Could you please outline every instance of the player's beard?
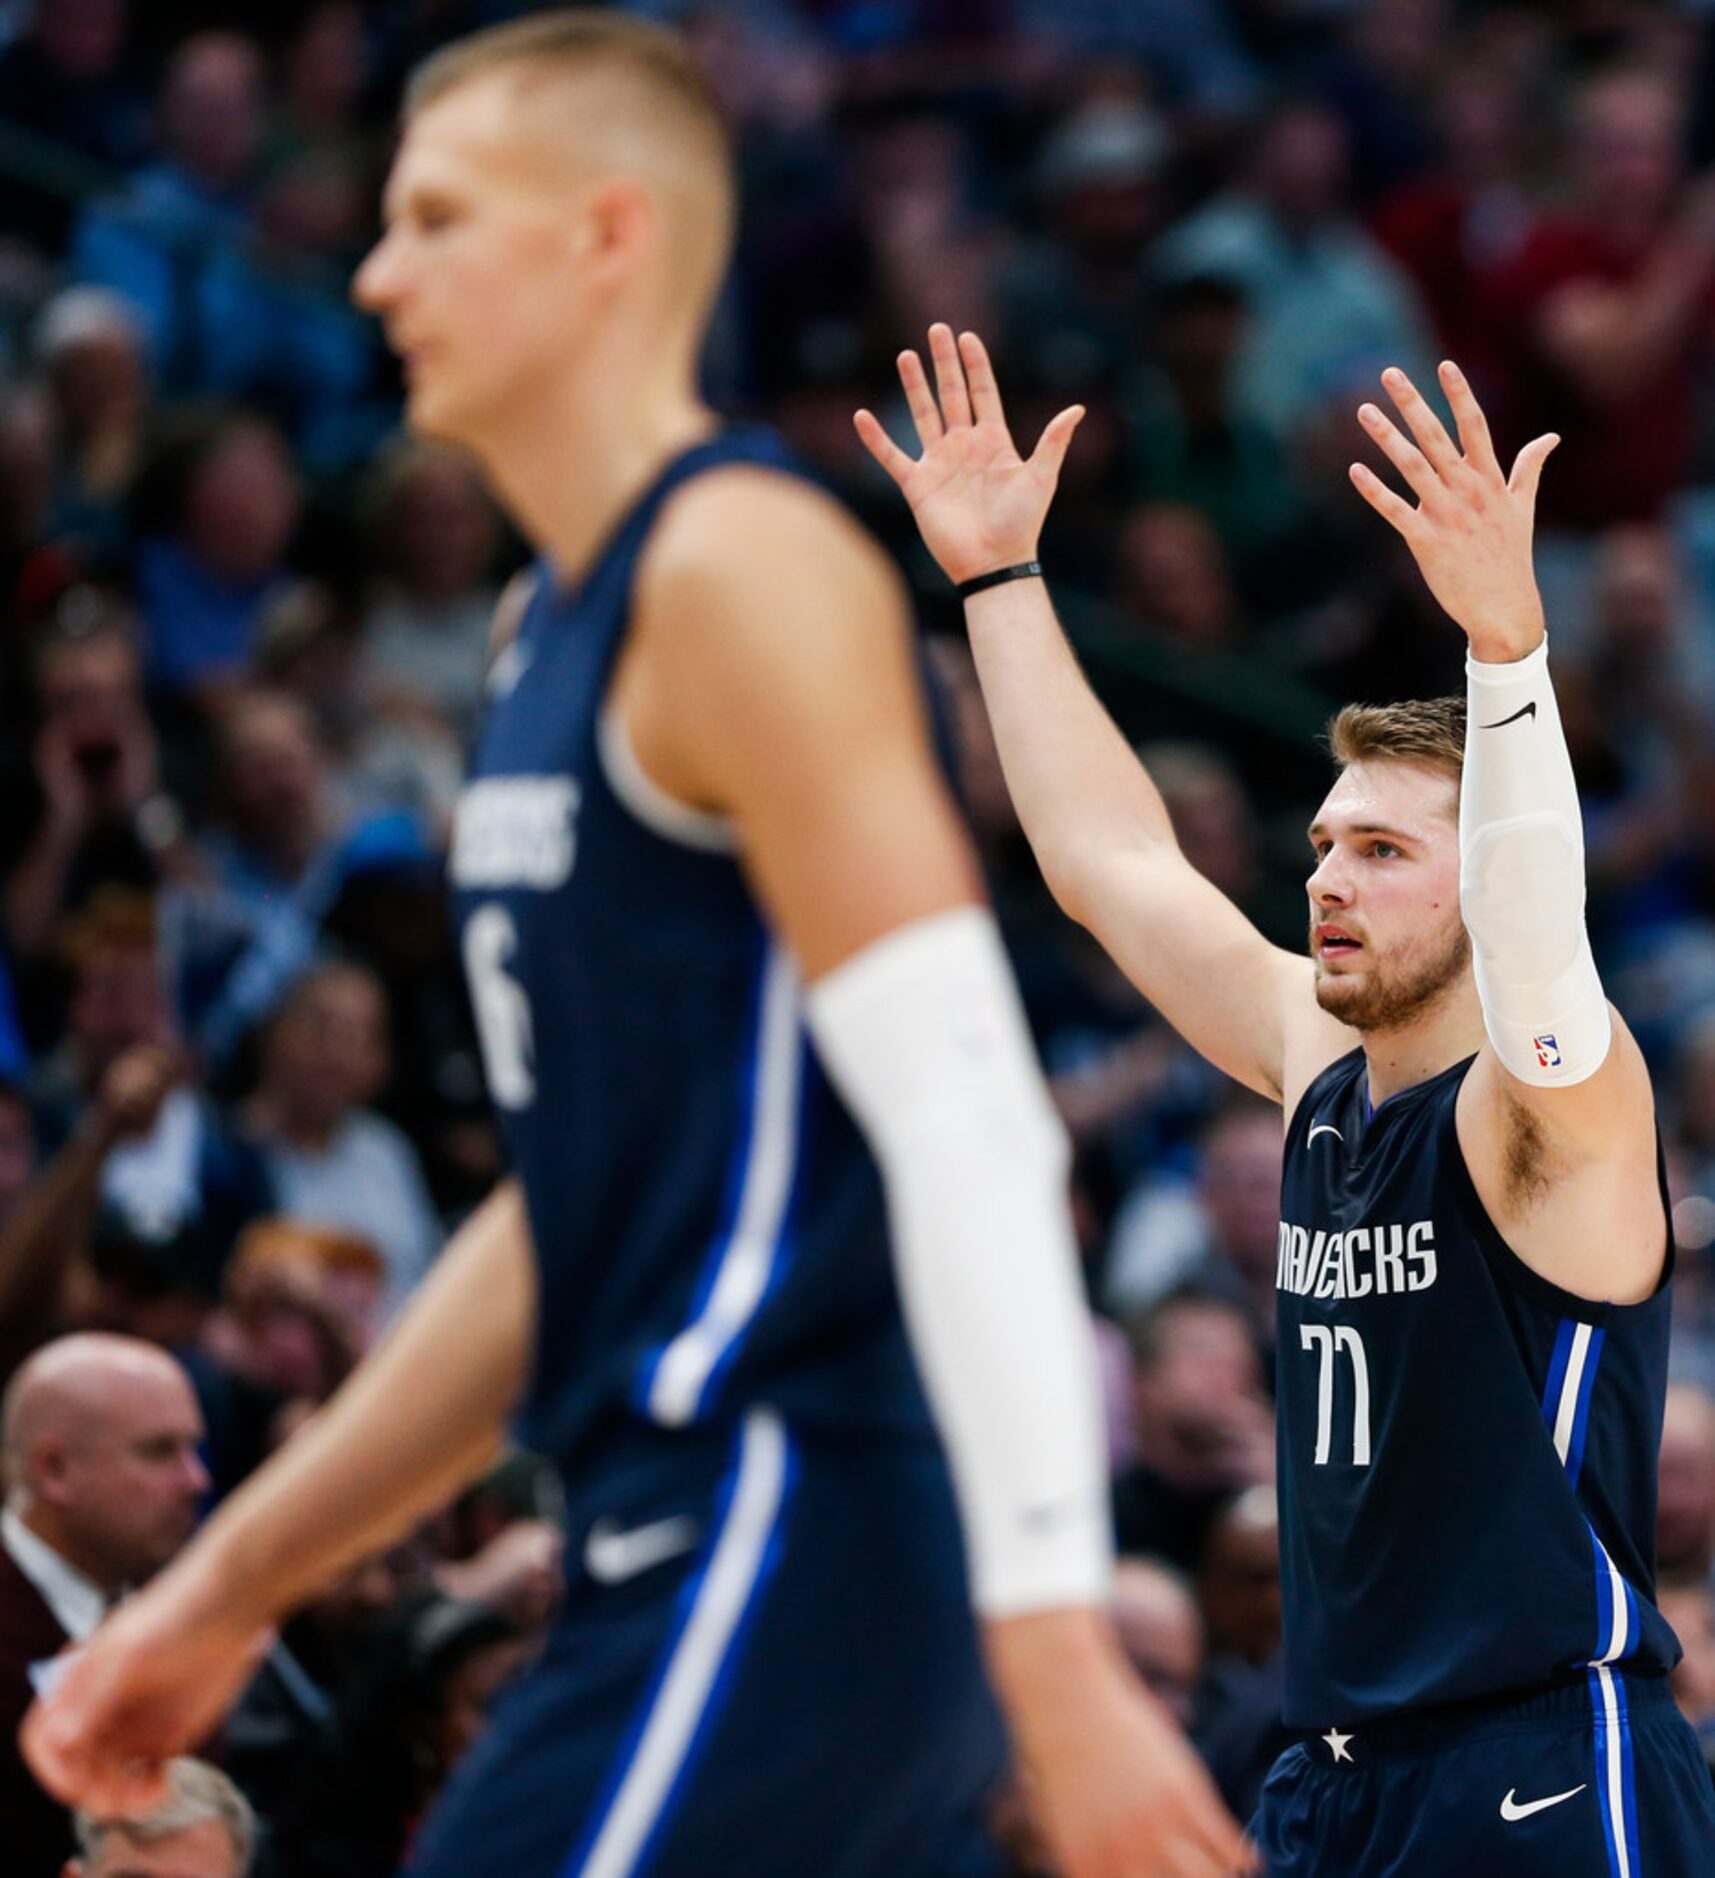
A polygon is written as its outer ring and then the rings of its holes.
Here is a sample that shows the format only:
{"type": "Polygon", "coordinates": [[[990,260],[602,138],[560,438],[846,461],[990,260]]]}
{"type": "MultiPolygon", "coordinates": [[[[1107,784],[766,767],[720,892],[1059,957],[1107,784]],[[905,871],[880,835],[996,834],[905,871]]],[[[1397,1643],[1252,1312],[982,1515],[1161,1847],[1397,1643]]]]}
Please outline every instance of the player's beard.
{"type": "Polygon", "coordinates": [[[1393,965],[1380,960],[1362,978],[1330,975],[1317,968],[1315,988],[1319,1007],[1363,1033],[1395,1031],[1415,1023],[1449,992],[1470,967],[1470,941],[1463,924],[1455,922],[1430,955],[1416,958],[1407,965],[1393,965]]]}

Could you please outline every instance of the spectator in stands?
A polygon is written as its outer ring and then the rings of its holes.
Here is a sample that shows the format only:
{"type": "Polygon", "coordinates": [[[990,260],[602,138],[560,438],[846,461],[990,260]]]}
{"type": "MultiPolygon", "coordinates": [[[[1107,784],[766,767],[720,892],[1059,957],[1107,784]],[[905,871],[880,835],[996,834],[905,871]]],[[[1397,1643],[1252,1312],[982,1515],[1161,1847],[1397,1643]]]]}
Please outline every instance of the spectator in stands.
{"type": "Polygon", "coordinates": [[[1007,261],[999,287],[1002,341],[1007,353],[1021,361],[1028,384],[1077,393],[1112,377],[1130,356],[1145,328],[1149,287],[1142,259],[1164,210],[1163,171],[1171,150],[1168,126],[1141,98],[1108,79],[1075,106],[1050,134],[1035,168],[1040,230],[1007,261]]]}
{"type": "Polygon", "coordinates": [[[1245,1312],[1217,1298],[1173,1291],[1128,1325],[1134,1365],[1133,1398],[1137,1461],[1113,1483],[1116,1532],[1122,1552],[1153,1554],[1187,1572],[1195,1569],[1212,1526],[1232,1493],[1272,1479],[1274,1462],[1272,1409],[1263,1387],[1261,1364],[1245,1312]]]}
{"type": "Polygon", "coordinates": [[[341,842],[353,829],[353,805],[343,797],[343,777],[333,769],[330,752],[308,711],[294,696],[278,691],[248,690],[235,696],[217,718],[218,794],[225,824],[224,837],[213,843],[217,866],[226,888],[257,911],[290,908],[294,918],[309,930],[318,924],[338,883],[341,842]]]}
{"type": "Polygon", "coordinates": [[[137,559],[138,590],[147,636],[151,685],[169,696],[207,705],[229,695],[248,675],[261,614],[287,583],[283,561],[299,522],[300,496],[295,467],[281,435],[268,421],[239,413],[188,423],[150,472],[151,504],[158,512],[158,529],[140,544],[137,559]]]}
{"type": "MultiPolygon", "coordinates": [[[[56,1154],[36,1172],[34,1125],[21,1090],[0,1087],[0,1381],[60,1320],[86,1327],[132,1328],[98,1307],[94,1274],[79,1261],[95,1256],[104,1167],[116,1148],[151,1134],[180,1069],[174,1052],[144,1041],[122,1052],[103,1073],[94,1099],[56,1154]]],[[[171,1254],[152,1236],[141,1241],[162,1262],[171,1254]]],[[[187,1281],[196,1259],[178,1246],[187,1281]]]]}
{"type": "Polygon", "coordinates": [[[266,103],[263,58],[254,40],[236,33],[211,31],[192,35],[176,48],[155,106],[159,159],[139,173],[126,193],[99,201],[84,212],[75,237],[74,260],[83,279],[117,289],[138,308],[148,334],[152,363],[160,379],[175,391],[204,389],[198,348],[205,335],[199,296],[202,261],[211,245],[240,238],[248,231],[266,103]]]}
{"type": "Polygon", "coordinates": [[[1219,652],[1234,650],[1244,630],[1238,600],[1220,537],[1210,519],[1196,508],[1174,503],[1147,503],[1132,511],[1123,522],[1115,553],[1115,598],[1140,627],[1191,651],[1219,652]]]}
{"type": "Polygon", "coordinates": [[[1454,30],[1449,0],[1372,0],[1343,13],[1340,40],[1320,63],[1319,90],[1345,121],[1350,139],[1357,192],[1369,203],[1395,184],[1420,174],[1429,156],[1433,108],[1446,45],[1454,30]]]}
{"type": "Polygon", "coordinates": [[[381,466],[373,498],[374,544],[381,581],[364,623],[364,647],[378,691],[393,707],[435,713],[468,742],[482,706],[490,631],[500,588],[492,576],[500,537],[499,516],[470,460],[431,445],[411,443],[399,446],[381,466]]]}
{"type": "Polygon", "coordinates": [[[207,847],[232,921],[248,928],[245,950],[199,1015],[197,1041],[211,1061],[225,1061],[251,1027],[276,1006],[285,989],[317,954],[322,926],[350,878],[387,860],[419,868],[432,860],[418,815],[404,808],[364,805],[356,777],[340,767],[309,709],[297,696],[283,691],[251,689],[234,696],[216,716],[216,781],[224,828],[211,836],[207,847]]]}
{"type": "Polygon", "coordinates": [[[399,1653],[395,1634],[434,1597],[427,1579],[428,1562],[419,1547],[408,1544],[365,1558],[291,1618],[238,1701],[221,1733],[224,1762],[260,1814],[282,1873],[294,1878],[376,1878],[397,1868],[407,1802],[398,1792],[398,1760],[410,1758],[405,1743],[358,1739],[358,1715],[385,1663],[399,1653]]]}
{"type": "Polygon", "coordinates": [[[278,111],[268,153],[271,160],[286,152],[308,150],[330,154],[358,174],[369,178],[375,154],[373,129],[363,119],[370,60],[368,25],[363,8],[352,0],[323,0],[303,10],[280,59],[278,111]]]}
{"type": "MultiPolygon", "coordinates": [[[[27,598],[28,577],[37,574],[42,559],[55,559],[61,584],[71,577],[63,555],[44,555],[53,517],[59,447],[56,416],[50,399],[39,385],[17,385],[0,392],[0,584],[7,607],[20,606],[27,598]]],[[[21,648],[14,638],[4,648],[6,677],[15,681],[21,648]]],[[[0,700],[7,710],[15,710],[15,700],[0,700]]]]}
{"type": "Polygon", "coordinates": [[[1278,1509],[1274,1487],[1260,1485],[1243,1491],[1222,1510],[1212,1525],[1197,1575],[1198,1598],[1207,1632],[1211,1666],[1223,1659],[1258,1670],[1272,1661],[1280,1646],[1281,1607],[1278,1509]]]}
{"type": "Polygon", "coordinates": [[[1434,382],[1427,370],[1428,334],[1415,291],[1402,272],[1349,213],[1349,155],[1345,128],[1329,109],[1313,102],[1294,99],[1271,111],[1256,136],[1242,183],[1164,234],[1154,253],[1155,266],[1163,281],[1209,278],[1229,280],[1242,291],[1251,313],[1238,380],[1250,405],[1284,438],[1328,405],[1372,383],[1385,365],[1402,365],[1419,382],[1434,382]]]}
{"type": "Polygon", "coordinates": [[[168,1765],[169,1797],[154,1811],[132,1820],[106,1821],[78,1815],[76,1825],[80,1856],[66,1868],[66,1878],[249,1878],[255,1846],[255,1820],[249,1803],[226,1774],[204,1763],[181,1757],[168,1765]]]}
{"type": "Polygon", "coordinates": [[[237,1233],[247,1221],[270,1208],[271,1191],[264,1163],[256,1149],[238,1137],[208,1095],[185,1077],[182,1047],[165,984],[155,908],[147,896],[112,887],[100,889],[65,929],[61,950],[73,976],[70,1015],[65,1041],[39,1065],[32,1087],[46,1141],[56,1149],[100,1102],[108,1073],[125,1055],[144,1046],[172,1057],[179,1079],[160,1103],[152,1127],[113,1147],[102,1164],[101,1197],[145,1236],[164,1242],[183,1233],[186,1252],[211,1289],[237,1233]]]}
{"type": "Polygon", "coordinates": [[[1196,1582],[1209,1642],[1204,1678],[1197,1692],[1194,1738],[1229,1805],[1240,1818],[1254,1813],[1267,1772],[1295,1738],[1282,1721],[1283,1683],[1280,1657],[1281,1611],[1278,1509],[1273,1487],[1259,1486],[1245,1491],[1224,1507],[1212,1527],[1196,1582]]]}
{"type": "Polygon", "coordinates": [[[55,401],[62,457],[61,480],[52,525],[57,536],[71,540],[86,561],[112,563],[119,559],[126,544],[125,503],[141,459],[149,390],[140,327],[129,305],[116,294],[96,287],[71,287],[49,302],[34,331],[34,359],[55,401]]]}
{"type": "Polygon", "coordinates": [[[1681,79],[1640,67],[1602,71],[1584,82],[1570,113],[1564,163],[1572,186],[1566,210],[1544,217],[1502,280],[1516,352],[1519,437],[1551,423],[1564,439],[1542,493],[1542,522],[1585,533],[1623,520],[1654,519],[1691,468],[1697,360],[1703,355],[1715,300],[1715,197],[1707,180],[1688,191],[1685,161],[1687,100],[1681,79]]]}
{"type": "MultiPolygon", "coordinates": [[[[128,0],[29,0],[22,29],[0,52],[0,117],[74,152],[100,169],[126,169],[141,160],[146,140],[146,103],[125,58],[128,0]]],[[[33,188],[9,176],[0,213],[0,228],[49,256],[59,256],[68,238],[70,209],[65,198],[48,189],[33,188]]]]}
{"type": "Polygon", "coordinates": [[[244,1110],[246,1124],[261,1144],[284,1212],[299,1220],[361,1234],[379,1250],[387,1269],[386,1311],[391,1314],[420,1280],[439,1248],[440,1232],[415,1151],[398,1129],[369,1108],[389,1079],[386,993],[372,972],[356,964],[336,962],[312,969],[293,987],[262,1039],[260,1079],[244,1110]]]}
{"type": "Polygon", "coordinates": [[[0,1402],[0,1441],[5,1463],[6,1497],[0,1515],[0,1819],[5,1820],[7,1868],[23,1878],[51,1878],[72,1849],[71,1819],[32,1781],[15,1746],[17,1728],[35,1692],[35,1675],[68,1642],[80,1642],[92,1633],[109,1604],[163,1567],[189,1539],[209,1480],[198,1454],[203,1425],[189,1381],[176,1361],[158,1348],[126,1339],[80,1334],[46,1345],[13,1378],[0,1402]]]}
{"type": "Polygon", "coordinates": [[[1205,1131],[1194,1186],[1161,1179],[1135,1191],[1116,1221],[1107,1279],[1109,1305],[1122,1312],[1143,1310],[1177,1287],[1187,1286],[1227,1300],[1243,1312],[1258,1346],[1272,1348],[1282,1152],[1279,1111],[1259,1098],[1231,1096],[1205,1131]]]}
{"type": "Polygon", "coordinates": [[[62,921],[102,882],[149,888],[167,867],[185,867],[179,814],[162,788],[158,741],[145,704],[133,622],[116,595],[81,585],[64,594],[32,657],[37,714],[29,787],[13,802],[4,839],[10,862],[3,885],[6,940],[14,958],[39,961],[62,921]]]}
{"type": "Polygon", "coordinates": [[[373,1342],[384,1305],[386,1267],[369,1241],[355,1234],[282,1217],[256,1221],[242,1233],[225,1273],[221,1306],[204,1329],[204,1348],[228,1370],[285,1401],[304,1399],[324,1402],[373,1342]]]}
{"type": "Polygon", "coordinates": [[[1190,1726],[1194,1695],[1202,1675],[1205,1639],[1202,1619],[1190,1587],[1180,1571],[1149,1557],[1127,1556],[1117,1561],[1111,1605],[1115,1629],[1128,1660],[1141,1679],[1184,1727],[1190,1726]]]}
{"type": "Polygon", "coordinates": [[[1516,384],[1506,346],[1501,284],[1535,227],[1537,212],[1527,182],[1531,113],[1518,73],[1500,59],[1483,60],[1481,41],[1475,35],[1464,45],[1458,84],[1444,84],[1431,103],[1438,124],[1439,160],[1427,172],[1407,181],[1378,201],[1374,226],[1377,238],[1411,277],[1432,320],[1441,349],[1461,364],[1502,442],[1525,437],[1514,411],[1516,384]]]}
{"type": "Polygon", "coordinates": [[[1248,329],[1249,309],[1242,288],[1230,279],[1194,275],[1168,283],[1156,299],[1154,333],[1125,388],[1131,473],[1136,494],[1149,503],[1185,503],[1207,516],[1229,553],[1239,558],[1274,538],[1292,518],[1300,502],[1286,455],[1270,426],[1249,406],[1235,376],[1248,329]]]}
{"type": "Polygon", "coordinates": [[[1658,1476],[1657,1559],[1662,1570],[1691,1574],[1709,1581],[1715,1574],[1715,1398],[1699,1385],[1677,1381],[1667,1391],[1658,1476]]]}

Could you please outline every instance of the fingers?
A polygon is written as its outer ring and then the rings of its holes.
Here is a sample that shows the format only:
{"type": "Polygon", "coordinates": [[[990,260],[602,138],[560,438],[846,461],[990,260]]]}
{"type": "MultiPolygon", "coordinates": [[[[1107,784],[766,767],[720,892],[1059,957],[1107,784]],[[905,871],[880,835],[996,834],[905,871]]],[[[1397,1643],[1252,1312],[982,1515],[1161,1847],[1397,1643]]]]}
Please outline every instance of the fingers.
{"type": "Polygon", "coordinates": [[[896,444],[869,410],[860,408],[854,415],[854,426],[861,440],[882,469],[902,488],[914,465],[914,460],[896,444]]]}
{"type": "Polygon", "coordinates": [[[951,328],[939,321],[929,328],[929,342],[942,418],[949,428],[971,425],[972,420],[971,405],[967,391],[965,370],[951,328]]]}
{"type": "Polygon", "coordinates": [[[1360,424],[1422,501],[1429,501],[1440,480],[1433,466],[1376,404],[1367,402],[1360,407],[1358,414],[1360,424]]]}
{"type": "Polygon", "coordinates": [[[1447,477],[1460,465],[1462,459],[1436,413],[1403,370],[1391,366],[1382,375],[1383,385],[1408,426],[1424,456],[1440,476],[1447,477]]]}
{"type": "Polygon", "coordinates": [[[1439,379],[1453,411],[1465,460],[1474,468],[1499,478],[1500,471],[1486,417],[1462,371],[1453,361],[1444,361],[1439,370],[1439,379]]]}
{"type": "Polygon", "coordinates": [[[1076,405],[1058,413],[1045,428],[1028,466],[1053,484],[1057,481],[1073,436],[1086,413],[1083,405],[1076,405]]]}
{"type": "Polygon", "coordinates": [[[984,343],[974,332],[967,331],[959,336],[958,348],[964,367],[975,422],[1005,424],[1005,416],[992,365],[984,343]]]}
{"type": "Polygon", "coordinates": [[[899,355],[898,368],[908,407],[920,441],[927,452],[945,433],[941,414],[925,373],[921,358],[915,350],[908,349],[899,355]]]}
{"type": "Polygon", "coordinates": [[[1366,465],[1354,463],[1349,470],[1350,480],[1367,503],[1402,535],[1408,535],[1420,512],[1386,485],[1366,465]]]}
{"type": "Polygon", "coordinates": [[[1509,490],[1534,507],[1538,486],[1544,465],[1561,440],[1558,434],[1550,433],[1533,440],[1522,448],[1515,461],[1508,483],[1509,490]]]}

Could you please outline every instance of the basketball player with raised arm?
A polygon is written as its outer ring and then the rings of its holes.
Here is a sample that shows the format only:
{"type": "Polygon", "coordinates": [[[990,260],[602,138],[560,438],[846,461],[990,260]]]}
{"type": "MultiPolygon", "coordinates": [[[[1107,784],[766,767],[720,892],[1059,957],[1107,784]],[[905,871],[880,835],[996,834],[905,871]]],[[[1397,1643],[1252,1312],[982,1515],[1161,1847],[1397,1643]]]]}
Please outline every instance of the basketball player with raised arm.
{"type": "Polygon", "coordinates": [[[101,1815],[147,1802],[166,1760],[206,1734],[243,1678],[256,1636],[332,1575],[408,1527],[487,1462],[510,1414],[564,1472],[576,1569],[544,1659],[507,1698],[413,1855],[422,1878],[935,1878],[992,1869],[981,1817],[1005,1755],[973,1625],[1065,1871],[1077,1878],[1215,1878],[1249,1856],[1185,1743],[1123,1670],[1104,1616],[1110,1550],[1092,1349],[1065,1200],[1065,1155],[964,835],[931,751],[901,584],[875,544],[763,434],[726,429],[696,395],[696,365],[734,221],[731,153],[704,78],[676,37],[620,15],[545,14],[455,45],[416,75],[386,199],[386,230],[355,283],[404,360],[413,428],[470,449],[542,559],[496,674],[475,776],[460,802],[450,865],[490,1082],[516,1172],[455,1239],[392,1338],[306,1431],[222,1509],[178,1563],[115,1617],[25,1728],[29,1755],[49,1787],[101,1815]],[[902,1309],[947,1448],[964,1530],[902,1325],[902,1309]]]}
{"type": "Polygon", "coordinates": [[[1304,1737],[1271,1773],[1253,1834],[1274,1878],[1690,1878],[1715,1872],[1715,1807],[1707,1771],[1666,1684],[1678,1645],[1652,1601],[1655,1468],[1665,1388],[1672,1252],[1649,1080],[1638,1047],[1604,998],[1585,936],[1581,817],[1552,687],[1531,551],[1534,493],[1554,438],[1534,440],[1504,474],[1467,381],[1442,367],[1457,443],[1402,372],[1383,379],[1405,427],[1368,403],[1359,420],[1417,498],[1408,502],[1359,465],[1354,484],[1409,544],[1434,595],[1468,639],[1468,698],[1342,710],[1331,729],[1339,775],[1310,827],[1309,958],[1275,949],[1182,858],[1158,793],[1080,675],[1034,561],[1039,530],[1079,411],[1057,416],[1027,463],[1012,448],[990,362],[978,338],[931,329],[935,391],[914,352],[900,366],[923,454],[913,460],[861,412],[859,434],[909,498],[927,545],[967,595],[966,619],[1009,785],[1048,884],[1196,1049],[1238,1081],[1283,1103],[1288,1126],[1278,1260],[1280,1459],[1287,1722],[1304,1737]]]}

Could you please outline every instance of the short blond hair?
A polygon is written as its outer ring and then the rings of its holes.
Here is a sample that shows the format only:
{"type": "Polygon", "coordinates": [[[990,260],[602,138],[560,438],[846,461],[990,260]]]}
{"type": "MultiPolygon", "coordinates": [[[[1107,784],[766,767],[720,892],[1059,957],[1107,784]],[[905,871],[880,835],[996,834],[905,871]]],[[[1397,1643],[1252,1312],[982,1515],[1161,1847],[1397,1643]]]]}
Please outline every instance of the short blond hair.
{"type": "Polygon", "coordinates": [[[555,72],[582,75],[601,70],[622,70],[703,131],[731,174],[732,138],[724,110],[705,69],[681,34],[646,20],[591,8],[574,8],[536,14],[481,31],[451,43],[416,66],[406,83],[402,110],[407,121],[444,96],[476,78],[505,71],[525,74],[555,72]]]}
{"type": "Polygon", "coordinates": [[[1344,768],[1354,763],[1381,760],[1411,763],[1444,771],[1457,783],[1462,775],[1466,737],[1466,699],[1452,695],[1424,700],[1412,700],[1389,704],[1348,704],[1330,721],[1325,738],[1336,763],[1344,768]]]}

